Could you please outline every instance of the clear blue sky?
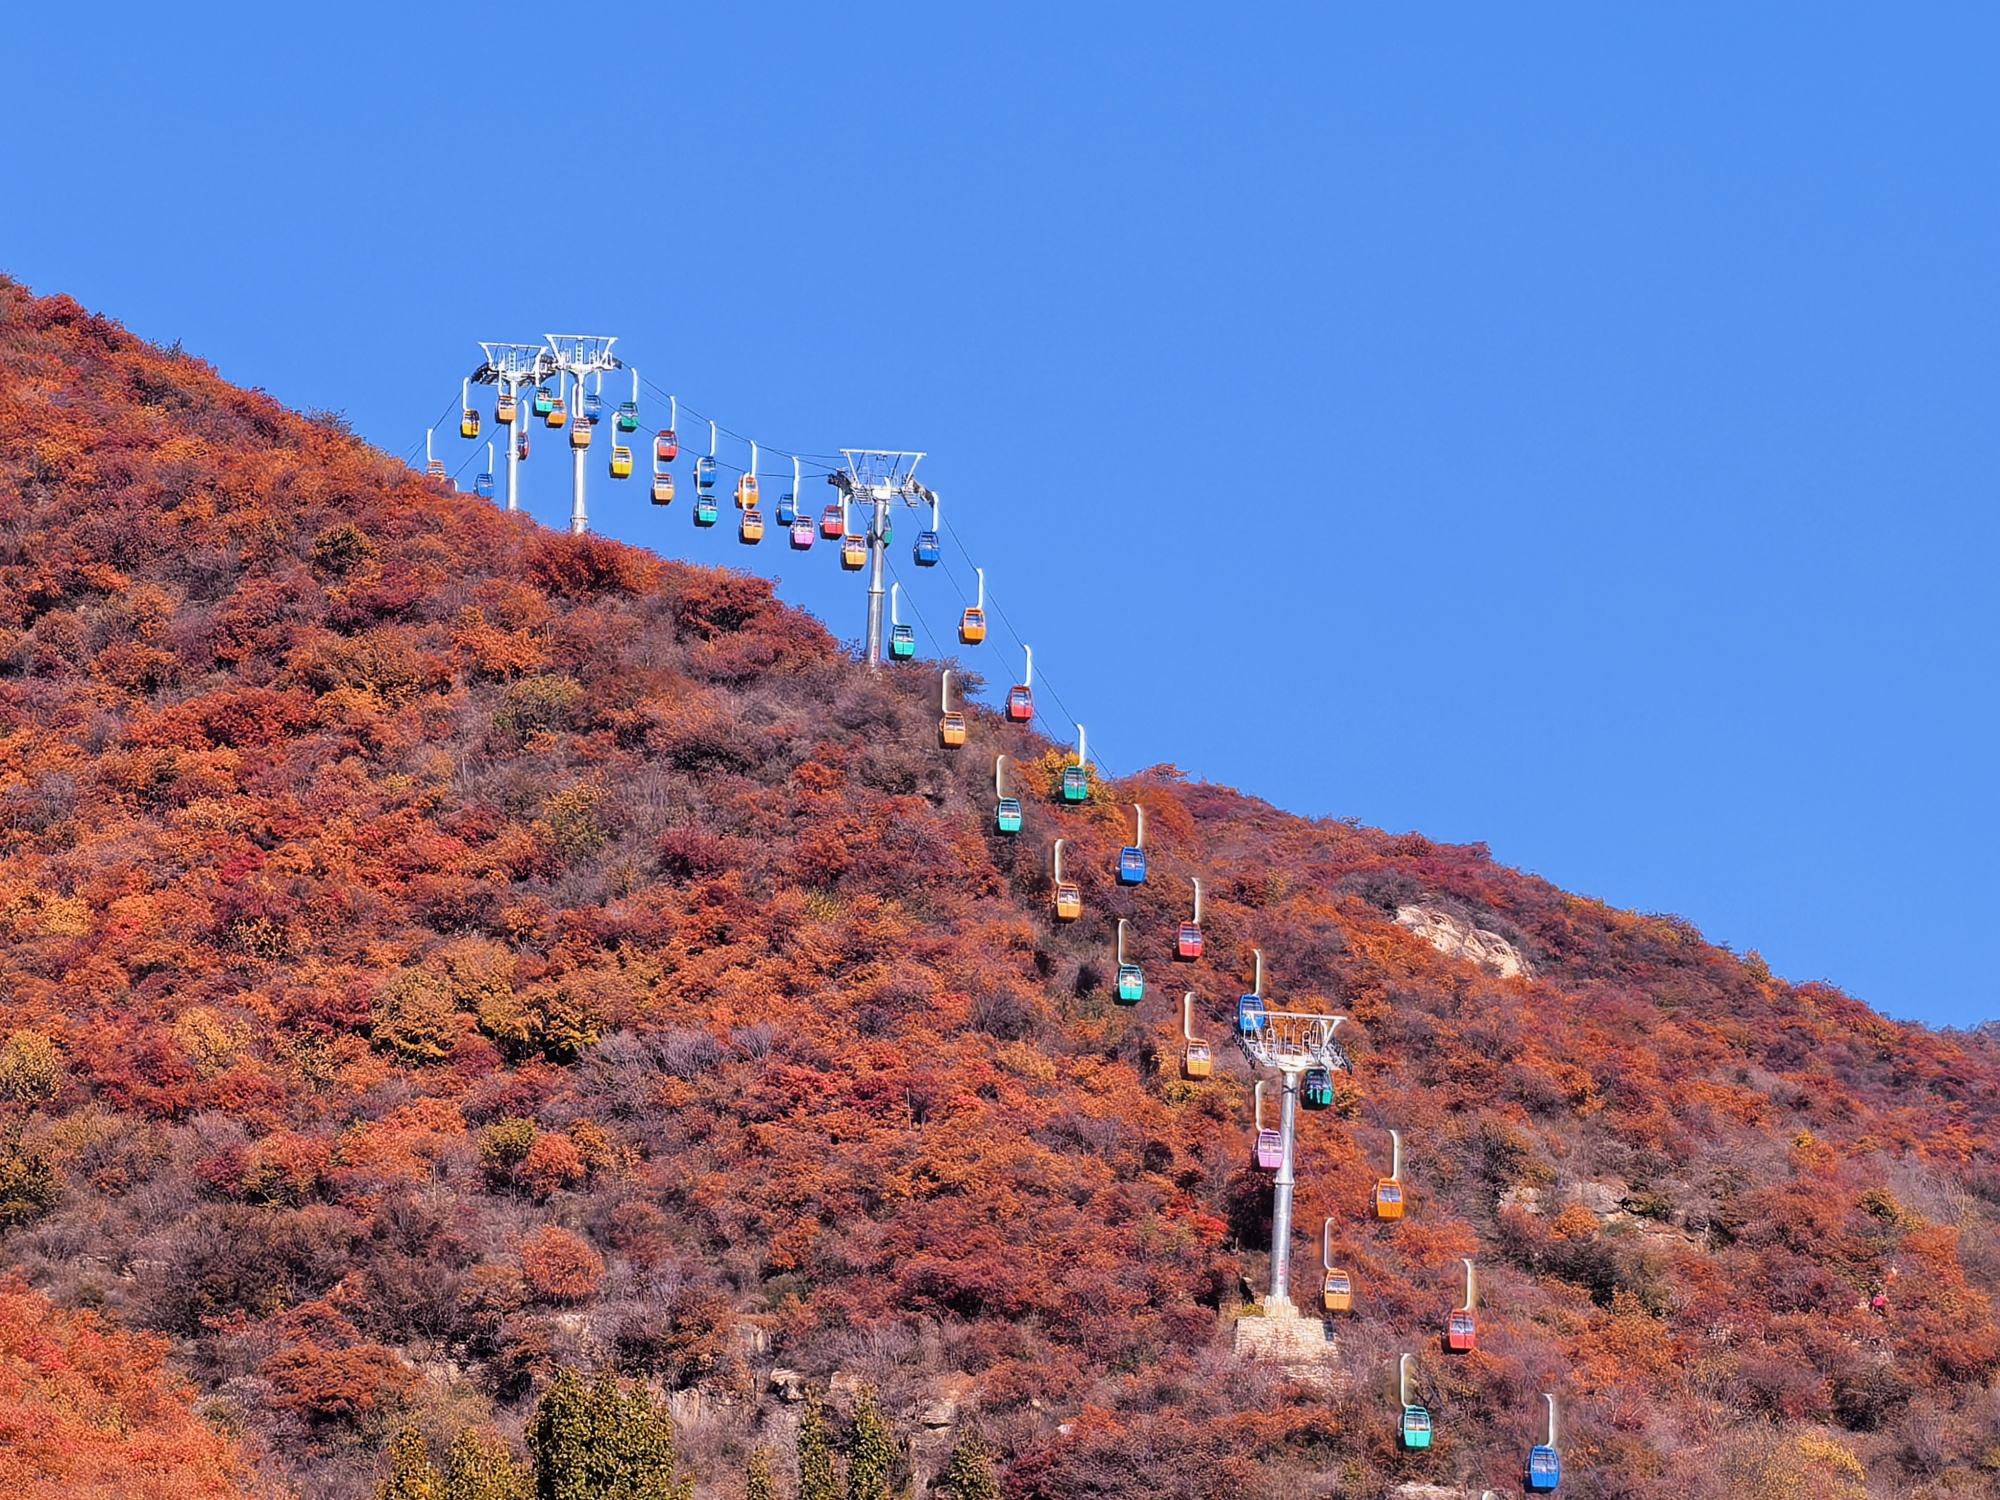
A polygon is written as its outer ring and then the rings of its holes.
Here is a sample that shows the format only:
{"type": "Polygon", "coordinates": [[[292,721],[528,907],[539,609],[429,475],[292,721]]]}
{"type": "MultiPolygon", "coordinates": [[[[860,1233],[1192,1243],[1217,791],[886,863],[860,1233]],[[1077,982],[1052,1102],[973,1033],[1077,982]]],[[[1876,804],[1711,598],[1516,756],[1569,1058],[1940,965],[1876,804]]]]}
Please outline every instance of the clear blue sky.
{"type": "MultiPolygon", "coordinates": [[[[385,448],[408,449],[478,357],[474,340],[607,331],[651,379],[775,447],[913,446],[1050,683],[1115,771],[1165,760],[1297,810],[1490,844],[1497,857],[1624,906],[1678,912],[1793,978],[1829,978],[1894,1014],[1956,1024],[1997,1015],[1991,933],[2000,895],[1995,783],[1996,161],[1998,11],[1977,5],[1606,6],[349,6],[17,7],[0,58],[12,140],[0,210],[0,267],[41,291],[65,291],[298,406],[336,408],[385,448]]],[[[828,554],[743,549],[598,478],[596,527],[676,554],[755,567],[853,636],[863,599],[828,554]]],[[[536,514],[566,513],[565,462],[545,440],[527,469],[536,514]]],[[[934,630],[959,606],[948,581],[924,575],[916,601],[934,630]]],[[[1012,647],[981,649],[991,678],[1012,678],[1012,647]]]]}

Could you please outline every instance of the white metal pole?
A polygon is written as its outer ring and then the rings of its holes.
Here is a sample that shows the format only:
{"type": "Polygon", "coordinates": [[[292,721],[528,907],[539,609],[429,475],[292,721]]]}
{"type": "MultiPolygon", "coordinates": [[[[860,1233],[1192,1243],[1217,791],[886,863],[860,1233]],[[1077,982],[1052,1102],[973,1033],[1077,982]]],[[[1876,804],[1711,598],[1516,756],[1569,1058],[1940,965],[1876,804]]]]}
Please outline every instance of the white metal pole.
{"type": "Polygon", "coordinates": [[[1281,1114],[1280,1129],[1282,1139],[1281,1160],[1275,1180],[1271,1257],[1271,1292],[1266,1305],[1267,1315],[1284,1315],[1293,1311],[1289,1291],[1289,1260],[1295,1174],[1296,1125],[1301,1076],[1299,1070],[1287,1069],[1282,1074],[1281,1114]]]}
{"type": "Polygon", "coordinates": [[[508,446],[507,491],[506,508],[510,513],[520,511],[518,482],[520,441],[525,429],[525,415],[521,398],[521,381],[517,378],[509,378],[506,383],[514,398],[514,415],[508,446]]]}
{"type": "MultiPolygon", "coordinates": [[[[573,474],[573,497],[570,529],[573,534],[583,535],[588,529],[585,492],[586,478],[587,449],[576,445],[572,434],[573,474]]],[[[571,423],[586,421],[583,411],[584,379],[580,372],[575,375],[574,399],[571,410],[571,423]]]]}

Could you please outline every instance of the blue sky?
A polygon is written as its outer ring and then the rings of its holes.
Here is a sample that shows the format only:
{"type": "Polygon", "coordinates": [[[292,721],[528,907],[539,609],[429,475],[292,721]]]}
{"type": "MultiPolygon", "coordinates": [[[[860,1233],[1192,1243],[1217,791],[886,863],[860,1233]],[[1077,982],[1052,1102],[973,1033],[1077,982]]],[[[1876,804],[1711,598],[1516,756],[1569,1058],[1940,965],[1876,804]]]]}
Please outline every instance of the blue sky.
{"type": "MultiPolygon", "coordinates": [[[[1895,1015],[1959,1024],[1999,1015],[1988,932],[1996,905],[1995,314],[1998,12],[1970,5],[1594,7],[783,6],[423,7],[18,8],[0,62],[14,146],[0,221],[0,270],[105,311],[297,406],[335,408],[385,448],[408,451],[490,339],[601,331],[662,387],[772,448],[915,447],[1000,604],[1112,770],[1168,761],[1299,811],[1490,844],[1497,857],[1624,906],[1680,913],[1793,978],[1828,978],[1895,1015]]],[[[775,573],[783,594],[858,634],[863,598],[828,554],[746,549],[598,477],[595,528],[682,555],[775,573]]],[[[567,514],[567,464],[546,440],[526,468],[531,508],[552,522],[567,514]]],[[[925,621],[939,633],[960,604],[950,580],[901,567],[925,621]]],[[[1018,661],[1006,632],[971,656],[999,683],[1018,661]]]]}

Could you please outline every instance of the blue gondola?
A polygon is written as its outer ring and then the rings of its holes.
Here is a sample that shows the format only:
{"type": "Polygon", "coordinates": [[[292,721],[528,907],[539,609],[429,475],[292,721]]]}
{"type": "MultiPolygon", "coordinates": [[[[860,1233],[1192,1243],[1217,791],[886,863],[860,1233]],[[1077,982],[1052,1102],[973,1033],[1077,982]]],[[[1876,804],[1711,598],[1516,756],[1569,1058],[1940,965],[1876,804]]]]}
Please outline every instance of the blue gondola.
{"type": "Polygon", "coordinates": [[[1239,1034],[1248,1035],[1256,1033],[1261,1027],[1265,1011],[1264,1001],[1257,994],[1246,994],[1239,997],[1237,1019],[1239,1034]]]}
{"type": "Polygon", "coordinates": [[[941,545],[938,533],[931,531],[922,531],[918,535],[914,544],[913,553],[915,564],[921,567],[937,566],[941,558],[941,545]]]}
{"type": "Polygon", "coordinates": [[[1428,1449],[1432,1443],[1433,1432],[1431,1415],[1425,1407],[1414,1405],[1404,1407],[1401,1429],[1401,1436],[1404,1447],[1411,1450],[1428,1449]]]}
{"type": "Polygon", "coordinates": [[[1136,963],[1123,963],[1118,966],[1116,981],[1116,998],[1120,1005],[1132,1005],[1140,1003],[1144,997],[1144,982],[1142,968],[1136,963]]]}
{"type": "Polygon", "coordinates": [[[1120,884],[1135,885],[1143,883],[1146,879],[1147,863],[1144,850],[1136,846],[1126,846],[1121,849],[1118,866],[1118,879],[1120,884]]]}
{"type": "Polygon", "coordinates": [[[584,394],[581,405],[583,418],[594,426],[601,421],[603,402],[601,395],[593,391],[584,394]]]}
{"type": "Polygon", "coordinates": [[[996,819],[998,832],[1008,834],[1019,834],[1022,826],[1022,805],[1018,798],[1004,797],[998,800],[996,819]]]}
{"type": "Polygon", "coordinates": [[[712,494],[697,495],[693,509],[694,523],[699,527],[711,527],[717,524],[718,516],[718,508],[712,494]]]}
{"type": "Polygon", "coordinates": [[[892,626],[890,653],[893,660],[906,661],[914,658],[916,651],[913,626],[906,624],[892,626]]]}
{"type": "Polygon", "coordinates": [[[704,455],[696,459],[696,476],[698,488],[704,496],[711,493],[716,483],[717,465],[713,457],[704,455]]]}
{"type": "Polygon", "coordinates": [[[1560,1483],[1561,1472],[1560,1459],[1557,1449],[1545,1445],[1536,1445],[1530,1452],[1524,1486],[1530,1493],[1547,1493],[1556,1491],[1560,1483]]]}
{"type": "Polygon", "coordinates": [[[495,492],[495,484],[494,475],[490,472],[482,472],[475,478],[475,493],[478,497],[489,499],[493,497],[495,492]]]}
{"type": "Polygon", "coordinates": [[[776,516],[779,525],[789,527],[798,519],[799,515],[796,504],[794,493],[789,491],[781,494],[777,503],[776,516]]]}
{"type": "Polygon", "coordinates": [[[1301,1100],[1303,1107],[1313,1110],[1325,1109],[1332,1105],[1335,1096],[1329,1069],[1316,1067],[1306,1070],[1302,1081],[1301,1100]]]}

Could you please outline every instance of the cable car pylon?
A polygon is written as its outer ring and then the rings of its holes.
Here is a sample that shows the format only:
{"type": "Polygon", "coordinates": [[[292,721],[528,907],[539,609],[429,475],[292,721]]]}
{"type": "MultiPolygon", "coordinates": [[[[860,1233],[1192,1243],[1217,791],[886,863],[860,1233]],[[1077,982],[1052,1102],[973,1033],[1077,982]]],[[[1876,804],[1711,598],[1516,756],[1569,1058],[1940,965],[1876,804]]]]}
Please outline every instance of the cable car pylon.
{"type": "Polygon", "coordinates": [[[510,512],[520,511],[519,464],[526,456],[528,405],[521,398],[523,389],[535,389],[552,373],[547,346],[504,342],[480,342],[486,360],[471,376],[471,382],[496,386],[495,425],[509,429],[507,448],[506,509],[510,512]]]}
{"type": "Polygon", "coordinates": [[[871,672],[879,670],[885,659],[883,623],[885,555],[890,533],[890,505],[898,499],[913,507],[929,494],[915,480],[915,470],[924,456],[921,452],[842,449],[844,467],[830,476],[846,501],[867,504],[871,510],[865,541],[868,576],[868,599],[864,659],[871,672]]]}
{"type": "Polygon", "coordinates": [[[605,371],[626,367],[611,351],[617,336],[557,335],[545,335],[548,369],[574,381],[576,401],[575,419],[579,426],[572,434],[573,480],[570,531],[578,536],[587,532],[586,475],[589,427],[593,419],[586,414],[585,378],[594,375],[600,379],[605,371]]]}

